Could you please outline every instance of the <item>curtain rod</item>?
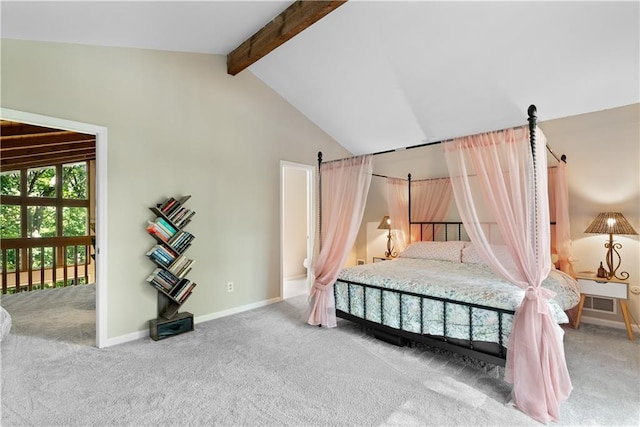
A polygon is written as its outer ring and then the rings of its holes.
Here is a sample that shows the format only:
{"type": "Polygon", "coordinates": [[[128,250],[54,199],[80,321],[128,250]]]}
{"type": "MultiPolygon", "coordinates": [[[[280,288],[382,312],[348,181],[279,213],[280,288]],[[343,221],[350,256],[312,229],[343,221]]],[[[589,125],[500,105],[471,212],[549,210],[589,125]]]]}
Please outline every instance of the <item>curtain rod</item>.
{"type": "Polygon", "coordinates": [[[547,143],[546,147],[547,149],[556,160],[556,161],[560,162],[561,161],[565,163],[567,163],[566,158],[567,160],[567,156],[564,154],[563,153],[559,159],[556,154],[554,152],[549,146],[547,143]]]}
{"type": "MultiPolygon", "coordinates": [[[[378,152],[372,153],[373,156],[384,154],[392,153],[411,149],[420,148],[433,145],[436,145],[451,141],[457,138],[445,139],[447,140],[436,141],[410,146],[394,149],[386,150],[378,152]]],[[[547,143],[546,147],[549,152],[558,162],[562,161],[562,162],[566,163],[567,156],[563,153],[560,158],[559,158],[549,146],[547,143]]],[[[513,128],[506,128],[495,131],[491,132],[500,132],[513,128]]],[[[467,136],[472,136],[471,134],[467,136]]],[[[463,137],[458,137],[459,138],[463,137]]]]}
{"type": "MultiPolygon", "coordinates": [[[[455,139],[461,138],[478,135],[484,133],[489,133],[487,132],[481,132],[475,134],[451,138],[438,141],[434,141],[416,145],[410,146],[394,149],[377,152],[371,155],[376,155],[389,153],[398,151],[402,151],[417,148],[421,148],[427,146],[436,145],[451,141],[455,139]]],[[[520,126],[512,127],[495,130],[488,132],[503,132],[512,129],[524,128],[528,125],[522,125],[520,126]]]]}
{"type": "MultiPolygon", "coordinates": [[[[420,148],[432,145],[436,145],[453,140],[452,138],[447,140],[437,141],[416,145],[376,152],[369,154],[373,156],[403,151],[411,149],[420,148]]],[[[567,163],[567,156],[563,153],[560,158],[559,158],[549,146],[547,143],[546,147],[549,152],[558,162],[563,161],[561,162],[567,163]]],[[[338,159],[327,161],[321,163],[328,163],[335,162],[347,159],[352,157],[348,157],[346,158],[338,159]]],[[[503,131],[507,129],[505,129],[497,131],[503,131]]],[[[351,156],[354,157],[359,157],[357,156],[351,156]]]]}
{"type": "MultiPolygon", "coordinates": [[[[373,156],[408,150],[411,149],[420,148],[433,145],[437,145],[442,143],[451,141],[458,138],[462,138],[466,136],[452,138],[439,141],[428,142],[426,143],[410,146],[387,150],[372,153],[368,154],[373,156]]],[[[547,143],[546,147],[549,152],[558,162],[563,161],[561,162],[567,163],[567,156],[563,153],[560,158],[559,158],[549,146],[547,143]]],[[[491,131],[492,132],[502,132],[511,129],[515,129],[528,126],[527,125],[517,126],[518,127],[504,128],[499,130],[491,131]]],[[[325,163],[328,163],[345,159],[338,159],[330,161],[326,161],[325,163]]],[[[319,154],[319,164],[322,163],[320,152],[319,154]]],[[[469,136],[474,136],[472,135],[466,135],[469,136]]],[[[351,156],[354,157],[359,157],[357,156],[351,156]]]]}

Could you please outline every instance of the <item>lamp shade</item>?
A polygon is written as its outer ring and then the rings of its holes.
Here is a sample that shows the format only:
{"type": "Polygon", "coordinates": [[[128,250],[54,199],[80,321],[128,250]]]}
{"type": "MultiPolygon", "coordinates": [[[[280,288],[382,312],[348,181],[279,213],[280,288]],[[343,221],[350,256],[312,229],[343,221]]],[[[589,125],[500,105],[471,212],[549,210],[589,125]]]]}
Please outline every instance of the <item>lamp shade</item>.
{"type": "Polygon", "coordinates": [[[631,235],[636,235],[638,234],[621,213],[617,212],[603,212],[598,215],[585,231],[585,233],[604,234],[631,235]]]}
{"type": "Polygon", "coordinates": [[[384,216],[379,225],[377,228],[379,229],[383,229],[385,230],[390,229],[390,220],[389,216],[384,216]]]}

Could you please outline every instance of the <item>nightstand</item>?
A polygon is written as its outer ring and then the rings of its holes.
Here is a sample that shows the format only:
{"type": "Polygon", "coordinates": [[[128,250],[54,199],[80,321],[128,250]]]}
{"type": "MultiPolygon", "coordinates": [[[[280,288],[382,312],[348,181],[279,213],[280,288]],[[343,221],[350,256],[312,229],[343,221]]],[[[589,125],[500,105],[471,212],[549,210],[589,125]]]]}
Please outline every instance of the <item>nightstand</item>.
{"type": "Polygon", "coordinates": [[[576,330],[579,326],[586,295],[596,296],[617,299],[621,309],[625,324],[629,340],[634,340],[633,331],[631,327],[629,313],[627,305],[628,293],[628,288],[629,282],[614,278],[610,279],[597,277],[595,274],[588,272],[578,272],[576,277],[581,295],[575,324],[576,330]]]}
{"type": "Polygon", "coordinates": [[[384,257],[373,257],[373,262],[379,262],[394,259],[390,257],[386,257],[382,256],[384,257]]]}

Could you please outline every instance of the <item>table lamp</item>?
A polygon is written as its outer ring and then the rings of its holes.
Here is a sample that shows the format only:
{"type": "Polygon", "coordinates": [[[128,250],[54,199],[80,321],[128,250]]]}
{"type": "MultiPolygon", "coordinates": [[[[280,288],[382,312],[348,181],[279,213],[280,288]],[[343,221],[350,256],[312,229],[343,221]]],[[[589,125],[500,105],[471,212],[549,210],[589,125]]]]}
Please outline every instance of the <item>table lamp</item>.
{"type": "Polygon", "coordinates": [[[606,259],[607,268],[605,271],[605,278],[610,279],[615,278],[621,280],[626,280],[630,276],[626,271],[619,272],[620,276],[616,273],[621,263],[620,253],[618,251],[622,246],[621,244],[613,241],[613,234],[624,235],[635,235],[639,234],[633,228],[622,214],[618,212],[603,212],[597,216],[585,231],[585,233],[604,234],[609,234],[609,240],[604,245],[607,250],[606,259]],[[617,257],[617,262],[614,267],[614,252],[617,257]]]}

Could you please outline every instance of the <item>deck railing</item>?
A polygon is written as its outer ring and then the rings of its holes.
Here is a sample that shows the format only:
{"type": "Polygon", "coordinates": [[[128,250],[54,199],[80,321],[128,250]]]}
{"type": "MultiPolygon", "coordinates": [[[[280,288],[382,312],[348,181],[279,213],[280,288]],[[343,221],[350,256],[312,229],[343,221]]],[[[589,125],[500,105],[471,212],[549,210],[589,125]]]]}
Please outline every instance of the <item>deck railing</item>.
{"type": "Polygon", "coordinates": [[[92,243],[91,236],[78,236],[76,237],[50,237],[3,239],[0,243],[1,250],[0,257],[2,276],[2,294],[56,287],[70,286],[80,284],[93,283],[95,278],[95,266],[91,255],[92,243]]]}

